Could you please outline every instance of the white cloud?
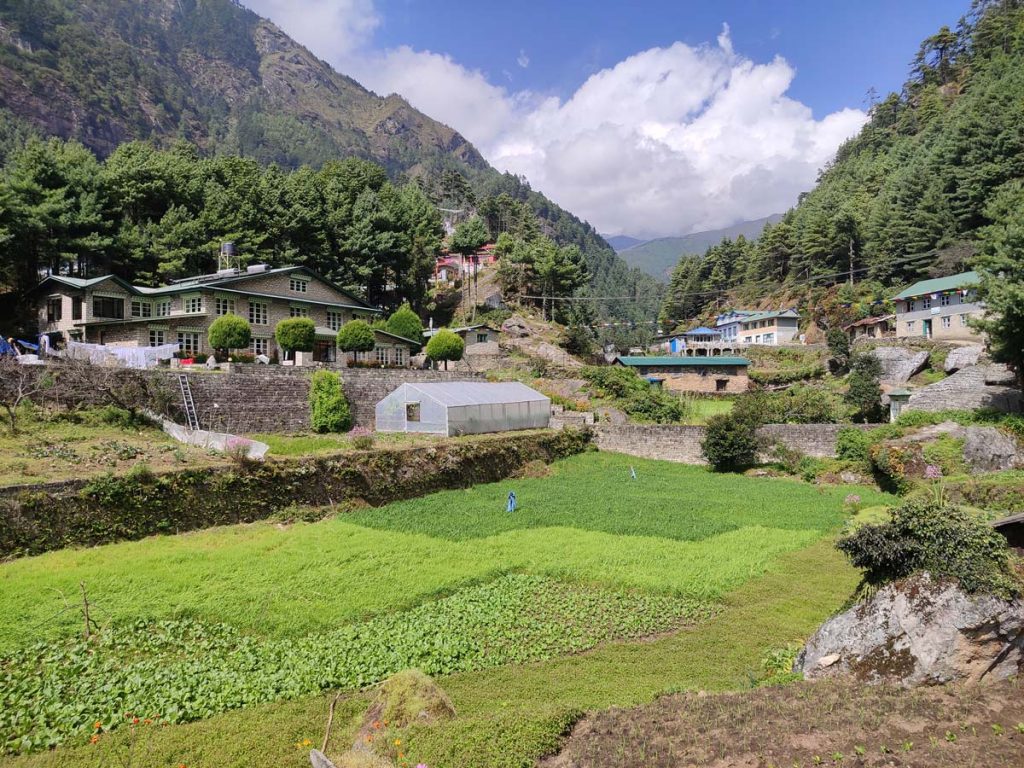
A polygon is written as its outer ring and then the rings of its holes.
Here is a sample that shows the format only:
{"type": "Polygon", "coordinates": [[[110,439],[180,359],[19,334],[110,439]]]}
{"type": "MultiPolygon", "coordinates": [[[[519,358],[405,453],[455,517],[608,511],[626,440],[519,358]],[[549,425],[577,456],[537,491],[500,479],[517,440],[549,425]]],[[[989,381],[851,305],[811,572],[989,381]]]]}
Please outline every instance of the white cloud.
{"type": "Polygon", "coordinates": [[[522,48],[516,60],[517,64],[522,68],[528,68],[530,63],[530,59],[526,53],[522,48]]]}
{"type": "MultiPolygon", "coordinates": [[[[532,186],[606,233],[653,237],[709,229],[786,210],[813,184],[819,168],[830,160],[841,142],[858,131],[867,117],[861,110],[845,109],[816,120],[810,108],[786,95],[796,73],[783,58],[757,64],[734,51],[727,24],[713,45],[693,47],[682,43],[643,51],[592,75],[567,99],[511,90],[490,82],[482,72],[464,67],[446,54],[401,47],[376,51],[369,42],[380,21],[369,0],[251,0],[252,5],[343,71],[379,93],[399,92],[419,109],[461,131],[496,168],[526,175],[532,186]],[[289,18],[302,15],[307,34],[288,27],[289,18]]],[[[521,50],[519,66],[530,63],[521,50]]]]}

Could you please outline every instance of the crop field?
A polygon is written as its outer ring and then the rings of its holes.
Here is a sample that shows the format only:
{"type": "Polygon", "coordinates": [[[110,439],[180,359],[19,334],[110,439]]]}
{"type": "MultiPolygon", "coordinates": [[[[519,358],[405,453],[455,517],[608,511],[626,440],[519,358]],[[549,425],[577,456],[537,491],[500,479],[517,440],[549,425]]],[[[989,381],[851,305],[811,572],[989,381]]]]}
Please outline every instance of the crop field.
{"type": "MultiPolygon", "coordinates": [[[[253,524],[25,558],[0,565],[0,730],[6,752],[36,753],[0,761],[3,765],[89,765],[103,749],[130,748],[139,737],[124,725],[126,711],[168,726],[145,733],[148,745],[131,765],[205,764],[250,765],[254,755],[287,747],[277,764],[301,765],[306,760],[278,730],[283,727],[301,743],[323,726],[324,690],[353,692],[340,711],[358,710],[358,690],[404,668],[416,667],[436,676],[455,699],[460,716],[435,733],[409,734],[427,765],[524,765],[547,752],[583,708],[643,702],[670,687],[736,685],[771,646],[798,638],[846,597],[855,579],[822,539],[843,524],[845,488],[821,488],[791,481],[716,475],[699,468],[593,452],[557,463],[549,475],[451,491],[307,524],[253,524]],[[82,639],[81,584],[98,627],[89,641],[82,639]],[[704,638],[715,644],[715,634],[735,636],[710,664],[704,638]],[[507,491],[515,489],[521,506],[514,514],[504,511],[507,491]],[[737,611],[753,612],[743,633],[736,633],[737,611]],[[764,616],[757,601],[781,604],[764,616]],[[258,733],[275,746],[255,746],[258,733]]],[[[865,504],[887,504],[884,494],[857,489],[865,504]]]]}

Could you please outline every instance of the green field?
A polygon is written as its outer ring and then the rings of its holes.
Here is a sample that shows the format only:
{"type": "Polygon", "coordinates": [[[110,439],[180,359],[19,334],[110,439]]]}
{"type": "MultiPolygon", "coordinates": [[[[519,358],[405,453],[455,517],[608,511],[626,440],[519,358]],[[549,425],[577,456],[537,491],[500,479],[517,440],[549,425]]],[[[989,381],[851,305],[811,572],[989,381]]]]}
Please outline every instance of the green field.
{"type": "MultiPolygon", "coordinates": [[[[609,670],[586,672],[557,697],[549,674],[535,678],[520,699],[502,683],[465,713],[443,730],[415,737],[435,765],[517,765],[548,748],[578,708],[637,701],[708,674],[710,687],[735,684],[747,662],[755,664],[772,632],[784,643],[809,631],[812,618],[838,605],[849,590],[851,576],[818,541],[843,523],[842,500],[850,488],[820,488],[791,481],[716,475],[699,468],[593,452],[557,463],[551,475],[447,492],[306,525],[253,524],[27,558],[0,565],[0,656],[0,676],[20,701],[47,701],[46,717],[17,719],[9,702],[0,718],[9,750],[29,730],[33,744],[85,741],[95,720],[113,723],[125,707],[180,720],[214,718],[209,722],[160,730],[182,734],[176,748],[210,750],[186,737],[234,716],[256,731],[291,712],[322,709],[320,688],[352,689],[411,665],[439,674],[481,675],[474,691],[487,689],[487,679],[527,682],[527,662],[581,664],[617,648],[628,654],[657,654],[676,642],[690,649],[663,668],[646,666],[628,681],[603,678],[609,670]],[[828,560],[838,595],[818,578],[790,585],[802,604],[760,619],[765,630],[733,638],[740,646],[716,649],[726,674],[704,664],[697,639],[736,612],[736,596],[779,573],[784,563],[801,563],[802,552],[828,560]],[[78,584],[85,583],[93,614],[106,629],[91,650],[81,645],[78,584]],[[610,642],[687,626],[697,626],[656,642],[610,642]],[[452,752],[458,744],[487,752],[487,763],[464,762],[452,752]],[[508,736],[483,725],[515,710],[508,736]],[[514,515],[503,511],[506,491],[516,489],[521,507],[514,515]],[[499,759],[481,744],[503,739],[512,752],[499,759]],[[62,667],[80,655],[89,655],[70,680],[62,667]]],[[[885,504],[889,497],[858,488],[865,504],[885,504]]],[[[464,678],[442,677],[446,688],[464,678]]],[[[74,755],[66,746],[53,756],[74,755]]]]}

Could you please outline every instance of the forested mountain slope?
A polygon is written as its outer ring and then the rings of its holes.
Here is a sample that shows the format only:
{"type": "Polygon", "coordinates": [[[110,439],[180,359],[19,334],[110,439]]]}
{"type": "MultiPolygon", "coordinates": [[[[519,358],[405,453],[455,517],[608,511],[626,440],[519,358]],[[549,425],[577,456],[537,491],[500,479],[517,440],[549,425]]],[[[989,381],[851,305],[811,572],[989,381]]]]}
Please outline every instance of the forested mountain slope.
{"type": "MultiPolygon", "coordinates": [[[[770,293],[793,295],[800,286],[820,286],[847,281],[850,269],[867,290],[883,294],[882,288],[902,284],[926,275],[956,271],[970,263],[989,226],[997,220],[998,199],[1012,192],[1024,177],[1024,4],[1019,0],[976,0],[954,31],[945,27],[922,43],[903,91],[889,95],[872,106],[870,119],[860,133],[841,147],[834,162],[821,173],[817,186],[755,241],[727,241],[710,249],[703,258],[683,258],[674,271],[661,317],[670,326],[697,315],[708,307],[741,295],[751,301],[770,293]]],[[[861,312],[871,311],[868,301],[861,312]]]]}
{"type": "MultiPolygon", "coordinates": [[[[525,181],[493,169],[459,133],[419,112],[396,94],[382,98],[331,68],[270,23],[231,0],[8,0],[0,4],[0,157],[6,159],[32,135],[77,140],[103,160],[129,140],[140,139],[189,155],[183,141],[198,148],[199,157],[244,158],[288,170],[307,165],[316,170],[333,160],[355,157],[378,162],[399,185],[412,177],[435,203],[476,206],[503,193],[529,206],[541,222],[542,229],[563,244],[577,244],[583,251],[590,273],[589,292],[600,296],[632,287],[645,301],[598,304],[600,314],[627,319],[653,316],[660,296],[654,282],[627,266],[589,226],[529,188],[525,181]]],[[[106,253],[101,232],[91,241],[96,254],[88,262],[118,264],[125,254],[106,253]]],[[[231,227],[209,216],[207,235],[233,236],[231,227]]],[[[237,165],[218,169],[214,175],[253,174],[237,165]]],[[[137,249],[161,247],[140,230],[137,249]]],[[[193,189],[186,189],[194,203],[204,196],[193,189]]],[[[278,233],[266,233],[267,249],[278,233]]],[[[74,154],[73,144],[55,154],[74,154]]],[[[197,234],[186,242],[205,242],[197,234]]],[[[89,164],[78,157],[78,170],[89,164]]],[[[263,204],[254,192],[252,204],[263,204]]],[[[111,214],[97,208],[96,217],[111,214]]]]}

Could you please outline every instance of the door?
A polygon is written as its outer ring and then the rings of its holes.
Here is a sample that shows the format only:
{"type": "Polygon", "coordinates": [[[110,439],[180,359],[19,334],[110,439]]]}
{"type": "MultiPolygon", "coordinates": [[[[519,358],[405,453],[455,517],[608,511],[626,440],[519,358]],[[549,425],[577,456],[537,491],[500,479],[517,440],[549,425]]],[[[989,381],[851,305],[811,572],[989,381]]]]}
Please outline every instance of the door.
{"type": "Polygon", "coordinates": [[[932,338],[932,319],[925,319],[922,323],[922,330],[924,338],[932,338]]]}

